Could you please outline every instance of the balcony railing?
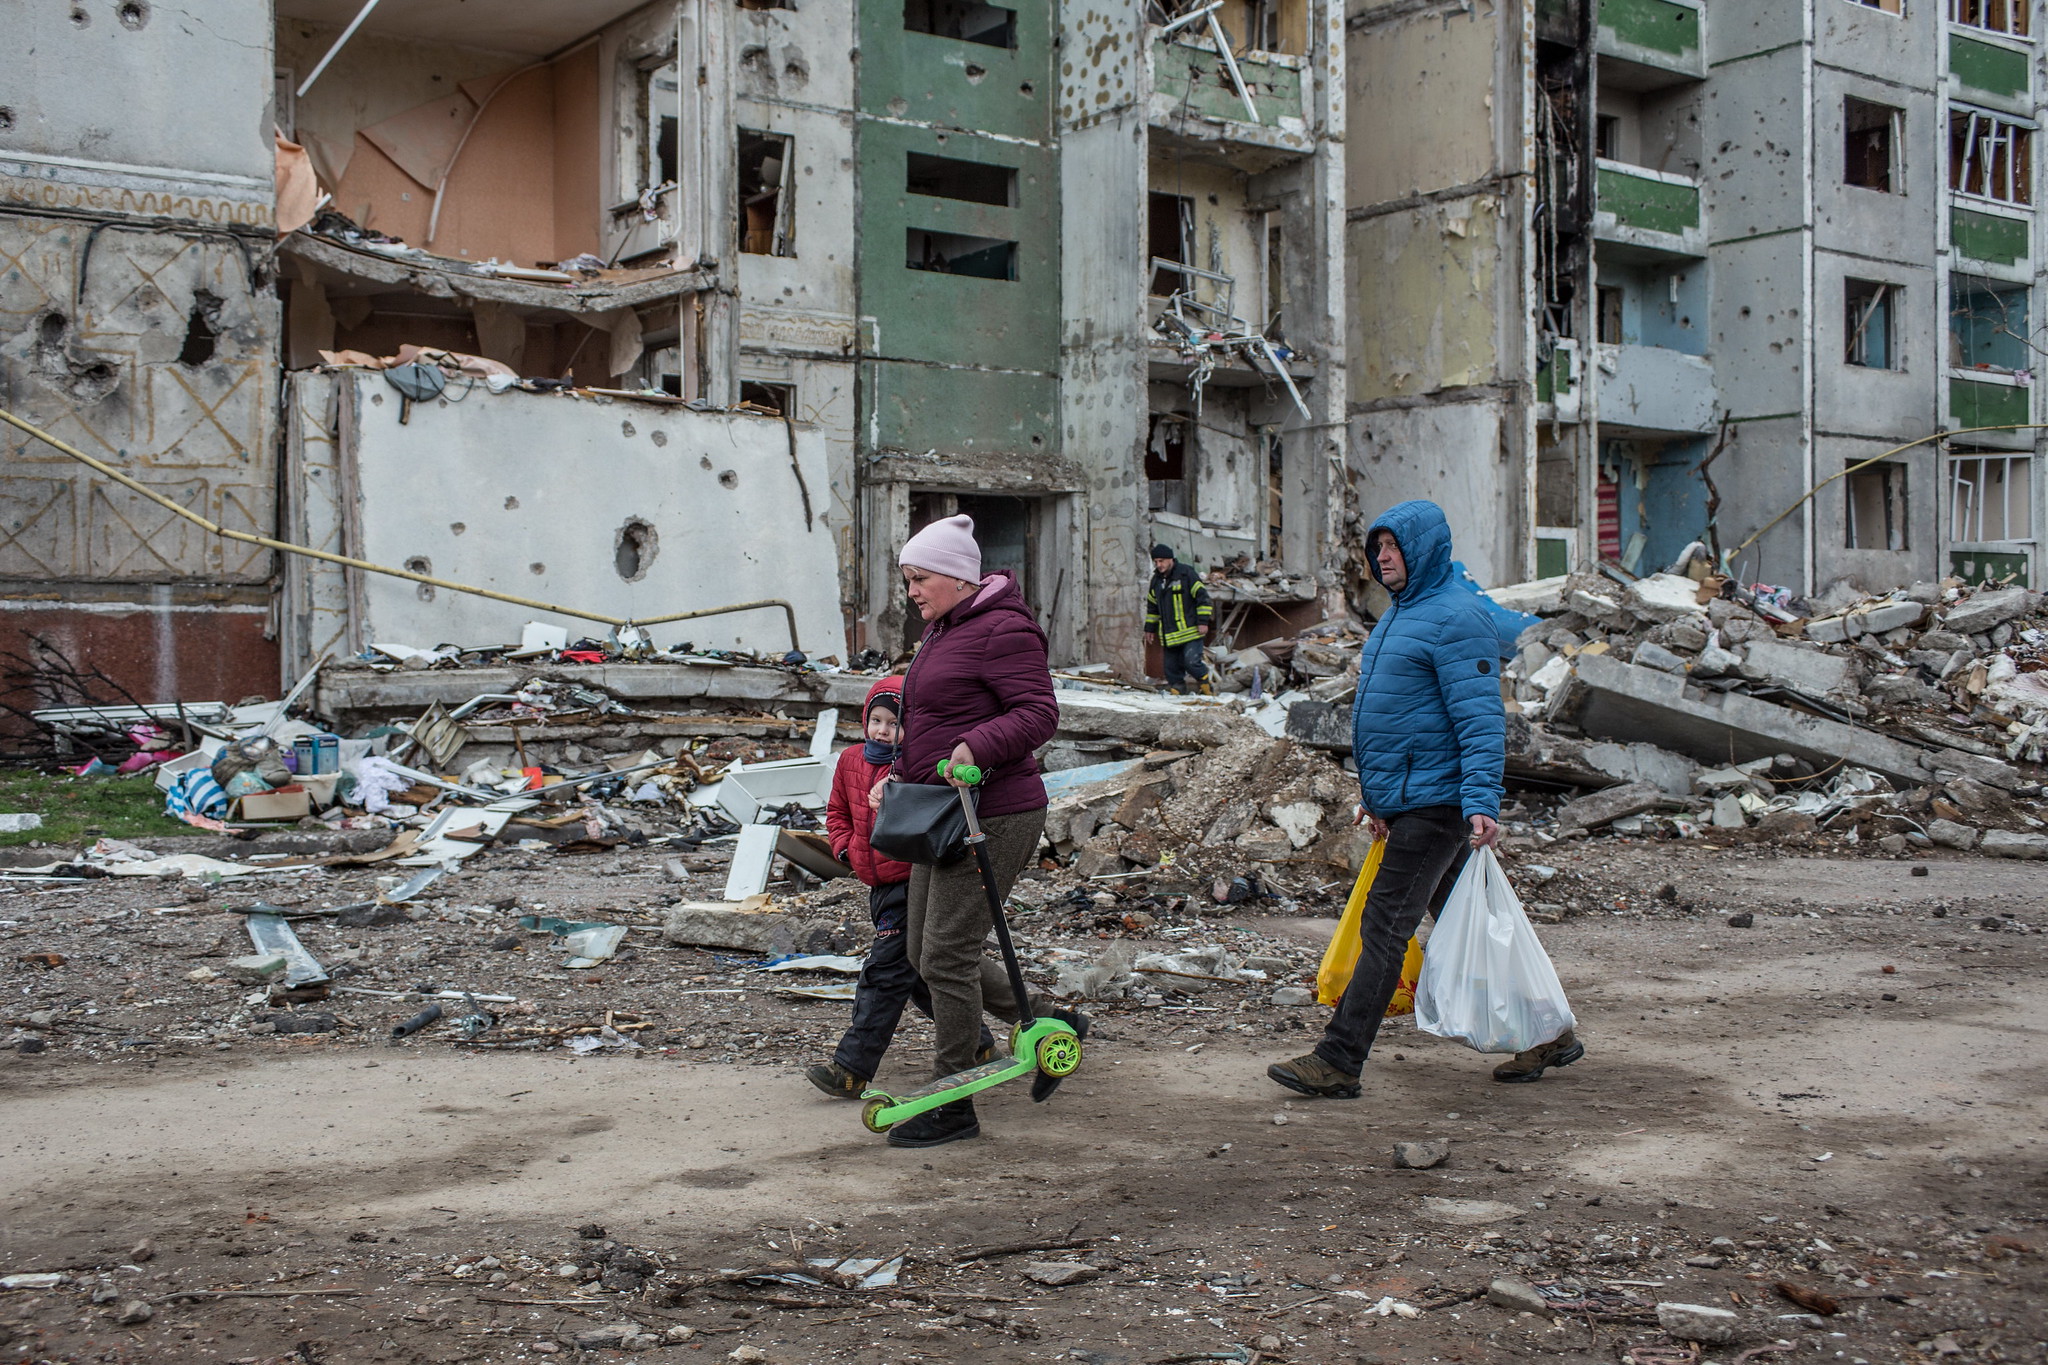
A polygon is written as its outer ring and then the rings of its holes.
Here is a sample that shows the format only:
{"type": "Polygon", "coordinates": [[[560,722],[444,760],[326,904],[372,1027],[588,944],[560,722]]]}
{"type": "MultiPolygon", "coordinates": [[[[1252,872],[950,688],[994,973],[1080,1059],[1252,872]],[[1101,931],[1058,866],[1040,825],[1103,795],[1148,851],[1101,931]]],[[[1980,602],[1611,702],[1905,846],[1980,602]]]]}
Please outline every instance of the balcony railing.
{"type": "Polygon", "coordinates": [[[1626,241],[1680,255],[1703,255],[1704,251],[1700,185],[1697,180],[1603,159],[1597,163],[1596,234],[1605,239],[1626,241]]]}

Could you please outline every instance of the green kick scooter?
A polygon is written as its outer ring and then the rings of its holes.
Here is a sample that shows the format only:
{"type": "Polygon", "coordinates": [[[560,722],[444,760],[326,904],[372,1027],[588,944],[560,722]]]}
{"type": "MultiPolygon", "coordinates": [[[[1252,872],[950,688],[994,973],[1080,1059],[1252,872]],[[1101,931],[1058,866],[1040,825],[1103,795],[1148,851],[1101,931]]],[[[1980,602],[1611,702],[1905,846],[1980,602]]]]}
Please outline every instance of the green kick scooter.
{"type": "MultiPolygon", "coordinates": [[[[938,1080],[901,1096],[874,1087],[863,1092],[862,1123],[878,1135],[917,1115],[1015,1079],[1039,1073],[1058,1081],[1076,1072],[1082,1057],[1081,1039],[1069,1024],[1057,1018],[1035,1018],[1010,934],[995,873],[967,787],[957,789],[969,833],[965,841],[976,860],[1012,992],[1023,1014],[1010,1036],[1011,1055],[938,1080]]],[[[974,787],[984,779],[980,768],[947,760],[937,764],[940,777],[954,776],[974,787]]]]}

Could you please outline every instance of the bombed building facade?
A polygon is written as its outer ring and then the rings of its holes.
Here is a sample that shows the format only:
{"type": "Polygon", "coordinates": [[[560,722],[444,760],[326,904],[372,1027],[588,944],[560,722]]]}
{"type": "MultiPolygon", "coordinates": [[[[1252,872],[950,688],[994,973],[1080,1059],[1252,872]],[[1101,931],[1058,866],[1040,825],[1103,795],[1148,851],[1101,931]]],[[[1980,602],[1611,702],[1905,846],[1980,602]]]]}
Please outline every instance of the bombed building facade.
{"type": "Polygon", "coordinates": [[[192,695],[268,692],[321,657],[384,642],[513,640],[536,609],[450,590],[451,582],[602,619],[642,620],[769,597],[790,605],[710,618],[681,632],[704,647],[788,648],[841,658],[912,639],[893,554],[927,520],[973,513],[991,566],[1017,570],[1062,659],[1138,669],[1147,545],[1164,538],[1205,569],[1228,563],[1261,583],[1236,610],[1247,630],[1323,613],[1342,504],[1342,15],[1333,0],[1232,0],[1209,8],[1118,0],[1010,9],[959,0],[890,0],[846,6],[748,0],[447,5],[423,0],[210,0],[184,9],[84,0],[36,10],[9,56],[0,162],[0,406],[209,522],[417,575],[415,581],[227,540],[10,426],[0,441],[0,519],[11,639],[45,638],[108,662],[129,687],[192,695]]]}
{"type": "Polygon", "coordinates": [[[1476,572],[1488,583],[1559,573],[1599,557],[1644,574],[1674,563],[1697,541],[1741,579],[1812,595],[1846,578],[1874,590],[1951,575],[2039,583],[2037,532],[2044,510],[2033,374],[2044,334],[2031,301],[2040,264],[2034,174],[2042,12],[2028,0],[1794,0],[1541,0],[1524,6],[1390,3],[1354,3],[1348,15],[1352,120],[1348,188],[1351,355],[1349,467],[1364,506],[1419,492],[1443,500],[1476,572]],[[1453,102],[1429,96],[1442,88],[1475,93],[1453,102]]]}

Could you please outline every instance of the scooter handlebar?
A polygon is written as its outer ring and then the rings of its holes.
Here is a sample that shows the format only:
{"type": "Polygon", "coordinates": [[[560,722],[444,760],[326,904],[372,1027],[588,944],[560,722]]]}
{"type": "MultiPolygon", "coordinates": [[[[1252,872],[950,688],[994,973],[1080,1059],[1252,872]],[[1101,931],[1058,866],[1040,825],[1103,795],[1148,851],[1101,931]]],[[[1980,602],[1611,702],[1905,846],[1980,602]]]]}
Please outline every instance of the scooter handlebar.
{"type": "Polygon", "coordinates": [[[943,779],[956,779],[970,786],[978,786],[983,780],[985,775],[983,769],[975,765],[954,762],[949,759],[939,761],[936,769],[937,775],[943,779]]]}

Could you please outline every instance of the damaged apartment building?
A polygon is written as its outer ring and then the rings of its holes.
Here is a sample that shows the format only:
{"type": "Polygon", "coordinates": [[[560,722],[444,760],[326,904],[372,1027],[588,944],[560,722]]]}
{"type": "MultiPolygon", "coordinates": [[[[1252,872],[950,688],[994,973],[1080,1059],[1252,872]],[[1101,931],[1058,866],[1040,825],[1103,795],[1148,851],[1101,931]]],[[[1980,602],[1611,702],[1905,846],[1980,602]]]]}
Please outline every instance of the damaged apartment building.
{"type": "Polygon", "coordinates": [[[1947,575],[2041,583],[2037,532],[2045,512],[2034,376],[2047,332],[2039,316],[2034,134],[2038,126],[2041,10],[2027,0],[1534,0],[1529,4],[1419,4],[1353,3],[1349,23],[1354,124],[1375,131],[1369,151],[1354,137],[1348,182],[1352,347],[1350,466],[1364,505],[1418,490],[1443,499],[1473,570],[1488,583],[1557,573],[1598,556],[1645,574],[1674,564],[1698,541],[1746,582],[1816,593],[1845,578],[1874,590],[1947,575]]]}
{"type": "MultiPolygon", "coordinates": [[[[195,0],[63,0],[24,8],[0,72],[0,405],[211,523],[577,612],[639,620],[759,599],[786,600],[802,647],[822,657],[901,648],[915,633],[894,568],[895,549],[923,523],[960,510],[976,516],[989,566],[1016,569],[1062,660],[1138,668],[1147,546],[1163,538],[1203,569],[1228,565],[1254,587],[1224,597],[1247,633],[1322,614],[1343,501],[1343,20],[1335,0],[1101,0],[1008,8],[966,0],[580,0],[195,0]]],[[[0,427],[0,567],[10,650],[33,637],[96,660],[130,689],[169,697],[268,694],[321,658],[393,641],[417,647],[511,641],[536,616],[599,635],[603,625],[224,539],[12,427],[0,427]]],[[[773,607],[662,628],[706,648],[787,648],[791,628],[773,607]]]]}

